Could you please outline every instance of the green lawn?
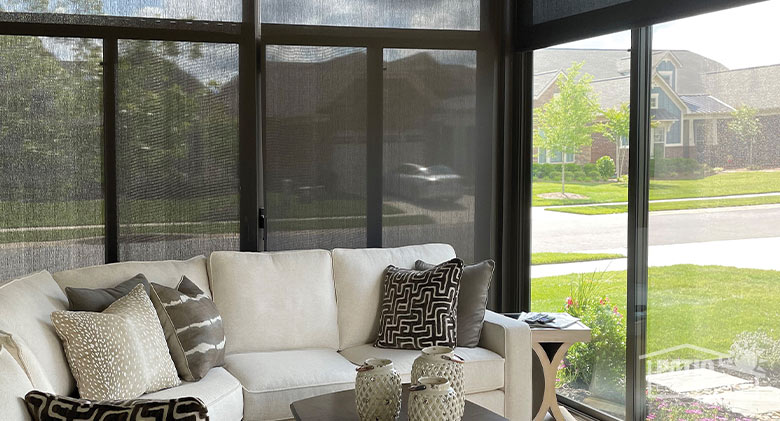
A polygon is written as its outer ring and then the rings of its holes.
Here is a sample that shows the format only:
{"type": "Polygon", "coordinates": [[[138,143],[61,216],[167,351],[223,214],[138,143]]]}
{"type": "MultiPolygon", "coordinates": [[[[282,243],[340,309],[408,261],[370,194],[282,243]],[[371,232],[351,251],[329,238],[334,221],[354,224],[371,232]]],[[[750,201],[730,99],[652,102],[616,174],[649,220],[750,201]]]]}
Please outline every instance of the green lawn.
{"type": "MultiPolygon", "coordinates": [[[[776,204],[780,203],[780,196],[767,196],[765,197],[752,197],[728,199],[694,200],[686,201],[662,202],[650,203],[650,211],[684,210],[690,209],[712,208],[738,206],[747,206],[767,204],[776,204]]],[[[627,205],[596,205],[592,206],[558,207],[545,208],[547,210],[568,213],[586,215],[598,215],[624,213],[627,212],[627,205]]]]}
{"type": "MultiPolygon", "coordinates": [[[[780,335],[777,322],[780,318],[780,272],[774,271],[715,266],[676,265],[665,267],[653,267],[649,269],[648,322],[648,352],[654,352],[678,345],[689,344],[727,353],[737,333],[763,328],[773,330],[775,336],[780,335]]],[[[562,311],[563,305],[570,292],[571,284],[576,275],[532,279],[532,311],[562,311]]],[[[626,271],[595,274],[602,279],[601,293],[618,305],[621,313],[625,314],[626,286],[626,271]]],[[[678,351],[670,356],[682,358],[712,358],[712,356],[698,354],[691,351],[678,351]]],[[[664,360],[671,355],[663,355],[664,360]]]]}
{"type": "Polygon", "coordinates": [[[566,253],[545,252],[541,253],[533,253],[531,257],[531,265],[539,265],[576,262],[601,260],[622,258],[627,257],[621,254],[595,253],[566,253]]]}
{"type": "MultiPolygon", "coordinates": [[[[744,172],[725,172],[701,179],[689,180],[651,180],[650,185],[650,200],[719,196],[776,192],[780,192],[780,172],[754,171],[744,172]]],[[[625,202],[627,198],[627,184],[621,183],[567,183],[565,192],[583,195],[589,199],[545,199],[538,197],[539,194],[561,192],[560,182],[536,181],[533,184],[533,206],[542,206],[617,202],[625,202]]]]}

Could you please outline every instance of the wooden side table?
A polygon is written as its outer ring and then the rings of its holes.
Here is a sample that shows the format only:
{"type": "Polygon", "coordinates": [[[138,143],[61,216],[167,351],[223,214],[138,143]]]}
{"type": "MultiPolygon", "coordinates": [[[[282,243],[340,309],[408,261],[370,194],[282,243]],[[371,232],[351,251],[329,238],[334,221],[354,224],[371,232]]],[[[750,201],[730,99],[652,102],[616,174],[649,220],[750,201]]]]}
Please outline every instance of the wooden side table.
{"type": "MultiPolygon", "coordinates": [[[[563,329],[545,328],[531,328],[532,347],[534,356],[532,373],[533,377],[533,421],[542,421],[549,411],[556,421],[568,421],[573,419],[566,410],[559,406],[555,387],[558,369],[569,348],[577,342],[589,342],[591,338],[591,329],[579,322],[563,329]]],[[[508,316],[517,318],[520,314],[509,314],[508,316]]],[[[547,313],[554,316],[556,313],[547,313]]]]}

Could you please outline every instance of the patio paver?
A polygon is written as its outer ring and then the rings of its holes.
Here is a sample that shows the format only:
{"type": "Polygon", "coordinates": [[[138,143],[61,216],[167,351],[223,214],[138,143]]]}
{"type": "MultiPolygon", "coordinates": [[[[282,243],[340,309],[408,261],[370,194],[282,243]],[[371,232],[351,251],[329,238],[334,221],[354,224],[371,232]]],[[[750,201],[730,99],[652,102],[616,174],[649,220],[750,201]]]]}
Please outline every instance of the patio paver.
{"type": "Polygon", "coordinates": [[[677,393],[683,393],[747,383],[751,381],[708,369],[693,369],[691,370],[676,371],[657,374],[652,374],[647,376],[647,382],[663,386],[677,393]]]}
{"type": "Polygon", "coordinates": [[[773,412],[780,412],[780,389],[774,387],[762,386],[743,390],[733,391],[710,395],[701,396],[697,396],[697,399],[709,404],[721,405],[734,412],[738,412],[747,416],[753,416],[773,412]]]}

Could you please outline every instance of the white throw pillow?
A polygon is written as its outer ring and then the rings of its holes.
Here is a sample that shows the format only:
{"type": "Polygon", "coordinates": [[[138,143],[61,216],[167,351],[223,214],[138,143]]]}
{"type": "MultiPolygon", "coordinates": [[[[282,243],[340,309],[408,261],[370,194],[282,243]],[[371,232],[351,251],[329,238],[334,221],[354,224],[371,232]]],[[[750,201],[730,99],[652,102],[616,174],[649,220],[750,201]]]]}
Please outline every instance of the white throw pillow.
{"type": "Polygon", "coordinates": [[[119,299],[101,313],[85,312],[57,311],[50,315],[57,332],[61,339],[74,377],[76,381],[81,398],[92,400],[110,400],[133,399],[146,393],[180,385],[176,369],[170,356],[162,328],[152,304],[142,285],[138,285],[127,295],[119,299]]]}

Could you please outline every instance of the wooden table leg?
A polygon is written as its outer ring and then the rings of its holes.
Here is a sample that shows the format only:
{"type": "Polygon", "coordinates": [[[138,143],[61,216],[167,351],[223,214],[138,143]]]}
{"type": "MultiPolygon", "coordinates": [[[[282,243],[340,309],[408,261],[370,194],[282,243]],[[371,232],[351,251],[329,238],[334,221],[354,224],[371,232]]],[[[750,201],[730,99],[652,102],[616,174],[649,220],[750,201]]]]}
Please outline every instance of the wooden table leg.
{"type": "MultiPolygon", "coordinates": [[[[532,347],[541,367],[543,373],[544,389],[543,397],[539,408],[533,419],[535,421],[540,421],[544,420],[546,414],[550,412],[556,421],[564,421],[566,420],[559,407],[555,387],[558,368],[566,353],[569,348],[574,343],[559,343],[557,344],[545,343],[546,348],[539,343],[534,342],[532,347]]],[[[538,379],[533,380],[538,382],[538,379]]]]}

